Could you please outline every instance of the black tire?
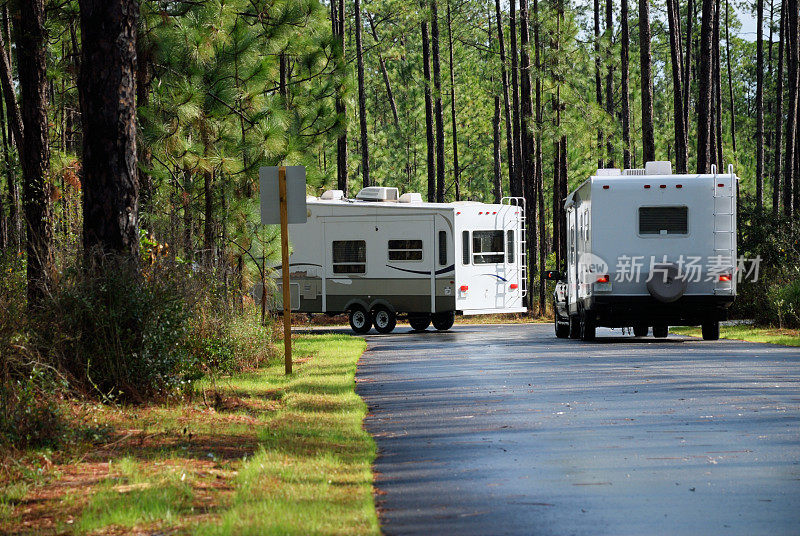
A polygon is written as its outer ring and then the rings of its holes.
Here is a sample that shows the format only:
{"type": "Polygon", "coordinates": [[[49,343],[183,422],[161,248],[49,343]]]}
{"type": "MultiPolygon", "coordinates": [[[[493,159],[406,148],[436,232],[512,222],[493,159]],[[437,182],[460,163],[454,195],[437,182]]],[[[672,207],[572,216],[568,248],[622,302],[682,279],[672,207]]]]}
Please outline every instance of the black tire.
{"type": "Polygon", "coordinates": [[[718,340],[720,334],[718,321],[709,322],[703,323],[701,327],[702,331],[702,336],[704,340],[718,340]]]}
{"type": "Polygon", "coordinates": [[[593,314],[589,312],[582,311],[580,324],[581,330],[581,340],[586,341],[594,341],[596,334],[596,328],[593,314]]]}
{"type": "Polygon", "coordinates": [[[409,314],[408,319],[409,323],[413,331],[424,331],[430,326],[431,322],[431,318],[430,314],[421,313],[423,314],[409,314]]]}
{"type": "Polygon", "coordinates": [[[372,320],[370,316],[364,308],[360,306],[355,306],[349,310],[348,317],[351,328],[356,334],[365,334],[369,332],[372,326],[372,320]]]}
{"type": "Polygon", "coordinates": [[[569,339],[580,339],[580,322],[579,318],[575,315],[571,315],[569,318],[569,339]]]}
{"type": "Polygon", "coordinates": [[[664,325],[654,325],[653,328],[653,336],[656,338],[667,338],[669,331],[668,326],[664,325]]]}
{"type": "Polygon", "coordinates": [[[445,312],[443,313],[438,313],[432,314],[432,323],[434,327],[437,331],[447,331],[453,326],[455,318],[455,312],[445,312]]]}
{"type": "Polygon", "coordinates": [[[559,322],[560,318],[556,313],[554,322],[555,330],[555,334],[557,338],[567,338],[570,333],[570,327],[569,323],[559,322]]]}
{"type": "Polygon", "coordinates": [[[382,334],[387,334],[392,332],[396,325],[396,314],[387,307],[380,305],[371,310],[372,323],[376,330],[377,331],[382,334]]]}
{"type": "Polygon", "coordinates": [[[638,324],[633,326],[633,332],[635,337],[646,337],[649,332],[649,327],[645,324],[638,324]]]}

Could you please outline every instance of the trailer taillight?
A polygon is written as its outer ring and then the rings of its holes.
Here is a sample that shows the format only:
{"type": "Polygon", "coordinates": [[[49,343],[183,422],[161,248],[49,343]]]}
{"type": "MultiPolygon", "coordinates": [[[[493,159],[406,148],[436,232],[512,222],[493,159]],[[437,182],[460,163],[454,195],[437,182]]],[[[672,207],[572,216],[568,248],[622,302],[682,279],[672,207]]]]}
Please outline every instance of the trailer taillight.
{"type": "Polygon", "coordinates": [[[511,290],[516,290],[518,287],[518,285],[517,284],[513,284],[509,285],[509,287],[511,290]]]}
{"type": "Polygon", "coordinates": [[[608,189],[611,187],[608,185],[603,185],[603,189],[608,189]]]}
{"type": "Polygon", "coordinates": [[[676,184],[676,188],[681,189],[682,187],[682,185],[680,184],[676,184]]]}
{"type": "Polygon", "coordinates": [[[731,275],[727,274],[724,274],[719,276],[719,281],[722,282],[730,282],[731,280],[731,275]]]}
{"type": "Polygon", "coordinates": [[[650,189],[651,186],[649,184],[645,184],[644,187],[646,189],[650,189]]]}
{"type": "Polygon", "coordinates": [[[610,280],[609,275],[607,274],[599,277],[598,277],[596,282],[601,283],[608,283],[610,280]]]}
{"type": "Polygon", "coordinates": [[[662,189],[665,189],[666,187],[666,185],[662,185],[664,184],[660,185],[661,190],[662,189]]]}
{"type": "Polygon", "coordinates": [[[468,286],[466,285],[461,285],[459,290],[462,292],[466,292],[468,290],[468,286]]]}

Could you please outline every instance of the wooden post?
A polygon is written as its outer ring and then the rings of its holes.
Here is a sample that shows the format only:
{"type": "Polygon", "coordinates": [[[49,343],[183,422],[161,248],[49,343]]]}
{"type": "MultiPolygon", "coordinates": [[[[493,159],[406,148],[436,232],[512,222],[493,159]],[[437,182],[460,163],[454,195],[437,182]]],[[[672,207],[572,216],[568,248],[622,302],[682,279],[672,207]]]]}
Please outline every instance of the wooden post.
{"type": "Polygon", "coordinates": [[[285,374],[292,374],[291,337],[291,308],[289,266],[288,221],[286,170],[285,166],[280,166],[278,175],[280,212],[281,238],[282,274],[283,306],[284,339],[285,357],[285,374]]]}

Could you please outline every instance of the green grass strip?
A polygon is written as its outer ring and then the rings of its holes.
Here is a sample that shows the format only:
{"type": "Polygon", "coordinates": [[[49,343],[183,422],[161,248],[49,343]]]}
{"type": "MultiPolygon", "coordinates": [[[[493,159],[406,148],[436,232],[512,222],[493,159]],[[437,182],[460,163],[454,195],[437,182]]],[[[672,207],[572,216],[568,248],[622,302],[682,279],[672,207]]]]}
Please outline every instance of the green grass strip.
{"type": "MultiPolygon", "coordinates": [[[[741,340],[751,342],[775,344],[789,346],[800,346],[800,333],[796,330],[792,330],[773,328],[764,328],[745,325],[737,325],[733,326],[720,326],[720,337],[726,339],[741,340]]],[[[671,327],[670,330],[674,333],[684,335],[697,336],[701,336],[701,330],[696,327],[671,327]]]]}
{"type": "Polygon", "coordinates": [[[230,504],[215,522],[196,525],[193,532],[198,535],[347,534],[379,534],[378,521],[372,495],[372,463],[376,454],[375,443],[361,425],[367,410],[366,405],[354,392],[356,364],[366,345],[363,339],[333,334],[304,336],[294,343],[295,357],[310,356],[310,360],[296,366],[294,375],[284,376],[282,362],[229,382],[230,389],[274,398],[276,390],[282,393],[282,408],[270,416],[258,432],[260,446],[257,452],[243,463],[236,478],[236,489],[230,504]]]}

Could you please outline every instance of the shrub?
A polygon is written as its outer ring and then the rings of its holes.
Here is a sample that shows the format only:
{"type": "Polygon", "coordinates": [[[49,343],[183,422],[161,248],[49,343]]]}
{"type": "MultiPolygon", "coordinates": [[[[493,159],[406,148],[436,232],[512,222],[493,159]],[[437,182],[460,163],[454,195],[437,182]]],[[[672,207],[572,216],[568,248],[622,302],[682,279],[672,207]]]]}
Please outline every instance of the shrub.
{"type": "Polygon", "coordinates": [[[166,261],[141,270],[135,261],[107,256],[101,263],[86,270],[72,270],[61,284],[58,291],[40,311],[38,320],[42,337],[39,342],[68,374],[72,382],[84,392],[93,392],[108,400],[142,401],[149,397],[174,393],[185,384],[189,364],[184,343],[190,311],[186,281],[189,277],[185,268],[166,261]]]}

